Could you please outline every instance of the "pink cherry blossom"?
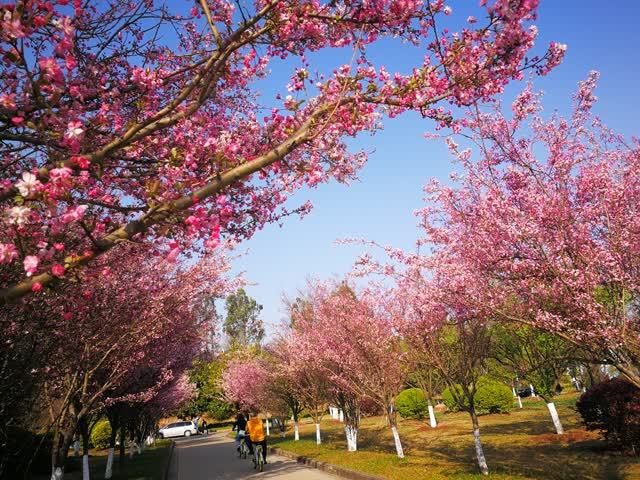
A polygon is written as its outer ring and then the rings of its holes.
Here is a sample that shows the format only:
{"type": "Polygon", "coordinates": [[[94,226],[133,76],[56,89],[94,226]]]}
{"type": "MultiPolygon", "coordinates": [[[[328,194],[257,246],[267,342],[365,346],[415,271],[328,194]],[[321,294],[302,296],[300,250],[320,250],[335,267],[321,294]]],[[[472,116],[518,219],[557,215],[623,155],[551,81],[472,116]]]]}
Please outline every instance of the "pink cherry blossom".
{"type": "Polygon", "coordinates": [[[52,266],[51,271],[54,276],[59,277],[63,277],[65,272],[65,267],[59,264],[56,264],[52,266]]]}
{"type": "Polygon", "coordinates": [[[22,179],[16,183],[16,187],[20,193],[24,197],[29,197],[37,188],[40,184],[35,175],[29,172],[22,172],[22,179]]]}
{"type": "Polygon", "coordinates": [[[18,255],[17,249],[16,249],[15,245],[11,244],[0,244],[0,263],[11,263],[18,255]]]}
{"type": "Polygon", "coordinates": [[[23,264],[27,277],[32,276],[37,270],[39,263],[39,259],[37,256],[29,255],[24,258],[23,264]]]}
{"type": "Polygon", "coordinates": [[[28,222],[31,211],[28,207],[16,206],[9,209],[8,214],[8,218],[11,223],[17,225],[22,225],[28,222]]]}

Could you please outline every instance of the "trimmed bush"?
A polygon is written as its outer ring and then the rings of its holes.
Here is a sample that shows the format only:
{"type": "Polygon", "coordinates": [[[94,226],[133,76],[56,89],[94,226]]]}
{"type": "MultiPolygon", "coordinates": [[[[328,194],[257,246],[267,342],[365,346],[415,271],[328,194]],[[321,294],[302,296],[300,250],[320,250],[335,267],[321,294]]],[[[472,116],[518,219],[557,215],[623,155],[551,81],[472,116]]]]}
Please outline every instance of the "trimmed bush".
{"type": "Polygon", "coordinates": [[[621,450],[629,449],[637,454],[640,454],[640,389],[624,379],[614,378],[594,385],[582,395],[576,404],[577,409],[581,416],[584,424],[588,430],[597,430],[613,446],[621,450]]]}
{"type": "MultiPolygon", "coordinates": [[[[506,413],[510,411],[513,405],[513,397],[511,389],[507,386],[497,381],[487,377],[481,377],[478,382],[477,389],[474,398],[475,410],[478,415],[482,415],[494,413],[506,413]]],[[[442,398],[444,403],[450,411],[454,412],[463,411],[467,411],[469,407],[467,399],[463,398],[463,406],[457,403],[449,387],[442,392],[442,398]]],[[[460,385],[454,385],[458,398],[463,397],[460,385]]]]}
{"type": "Polygon", "coordinates": [[[428,403],[423,391],[418,388],[410,388],[402,391],[396,398],[396,407],[399,414],[404,418],[409,418],[422,419],[427,415],[428,409],[428,403]]]}
{"type": "Polygon", "coordinates": [[[111,433],[111,427],[109,421],[105,419],[97,422],[91,431],[90,440],[94,448],[99,449],[104,449],[109,448],[110,439],[111,433]]]}

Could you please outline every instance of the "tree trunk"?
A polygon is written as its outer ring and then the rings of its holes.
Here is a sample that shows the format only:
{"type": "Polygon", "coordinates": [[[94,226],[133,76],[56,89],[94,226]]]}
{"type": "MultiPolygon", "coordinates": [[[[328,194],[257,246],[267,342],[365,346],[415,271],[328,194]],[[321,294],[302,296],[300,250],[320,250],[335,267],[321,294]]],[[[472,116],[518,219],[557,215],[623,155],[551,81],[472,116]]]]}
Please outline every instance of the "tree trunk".
{"type": "Polygon", "coordinates": [[[89,461],[89,437],[88,422],[85,420],[83,420],[80,425],[82,433],[83,450],[82,469],[82,476],[83,480],[90,480],[89,461]]]}
{"type": "Polygon", "coordinates": [[[297,441],[300,439],[299,434],[299,425],[297,421],[294,421],[294,440],[297,441]]]}
{"type": "Polygon", "coordinates": [[[428,408],[429,417],[430,421],[430,425],[433,429],[437,427],[437,421],[435,416],[433,404],[429,403],[428,408]]]}
{"type": "Polygon", "coordinates": [[[517,401],[520,409],[524,408],[523,407],[522,401],[520,396],[518,394],[517,396],[517,401]]]}
{"type": "Polygon", "coordinates": [[[61,433],[56,432],[51,454],[52,456],[52,480],[62,480],[64,473],[64,468],[69,449],[73,439],[73,432],[66,431],[61,433]]]}
{"type": "Polygon", "coordinates": [[[536,397],[537,396],[534,388],[532,384],[530,384],[531,395],[532,397],[536,397]]]}
{"type": "Polygon", "coordinates": [[[266,429],[266,435],[269,436],[270,436],[270,423],[268,417],[265,421],[266,429]]]}
{"type": "Polygon", "coordinates": [[[481,440],[480,433],[478,418],[474,408],[472,406],[469,411],[472,421],[474,441],[477,459],[480,470],[483,475],[488,475],[489,471],[484,452],[481,440]]]}
{"type": "Polygon", "coordinates": [[[123,423],[120,427],[120,435],[119,456],[119,460],[120,470],[122,471],[124,466],[126,451],[126,446],[125,427],[123,423]]]}
{"type": "Polygon", "coordinates": [[[554,403],[552,402],[548,402],[547,405],[550,414],[557,434],[562,434],[564,433],[563,428],[561,423],[554,403]]]}
{"type": "Polygon", "coordinates": [[[357,451],[357,438],[358,430],[356,427],[349,425],[345,425],[345,432],[347,440],[347,445],[348,451],[357,451]]]}
{"type": "Polygon", "coordinates": [[[397,429],[395,425],[391,427],[391,428],[394,439],[397,455],[400,458],[404,458],[404,455],[402,446],[399,435],[397,429]]]}
{"type": "Polygon", "coordinates": [[[340,408],[339,413],[339,420],[340,422],[344,422],[344,414],[342,410],[340,408]]]}
{"type": "Polygon", "coordinates": [[[320,423],[315,423],[316,431],[316,442],[319,446],[321,443],[321,436],[320,427],[320,423]]]}
{"type": "Polygon", "coordinates": [[[106,465],[105,472],[105,480],[109,480],[112,478],[113,472],[114,448],[115,447],[111,447],[110,446],[106,465]]]}
{"type": "Polygon", "coordinates": [[[82,476],[83,480],[90,480],[89,459],[89,458],[88,454],[84,454],[86,455],[83,455],[82,468],[82,476]]]}

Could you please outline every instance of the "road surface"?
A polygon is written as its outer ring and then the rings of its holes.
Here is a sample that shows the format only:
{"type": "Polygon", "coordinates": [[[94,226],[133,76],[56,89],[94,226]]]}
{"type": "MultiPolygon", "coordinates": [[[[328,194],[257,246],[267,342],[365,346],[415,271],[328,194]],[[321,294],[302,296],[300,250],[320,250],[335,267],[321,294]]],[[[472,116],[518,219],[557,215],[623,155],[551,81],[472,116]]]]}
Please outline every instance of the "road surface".
{"type": "Polygon", "coordinates": [[[169,470],[168,480],[200,480],[227,479],[231,480],[256,479],[311,480],[337,480],[335,476],[299,464],[292,460],[276,455],[268,455],[267,462],[264,472],[260,473],[253,469],[253,462],[249,459],[239,459],[236,454],[235,445],[232,439],[228,437],[226,432],[212,434],[206,437],[200,436],[176,440],[169,470]]]}

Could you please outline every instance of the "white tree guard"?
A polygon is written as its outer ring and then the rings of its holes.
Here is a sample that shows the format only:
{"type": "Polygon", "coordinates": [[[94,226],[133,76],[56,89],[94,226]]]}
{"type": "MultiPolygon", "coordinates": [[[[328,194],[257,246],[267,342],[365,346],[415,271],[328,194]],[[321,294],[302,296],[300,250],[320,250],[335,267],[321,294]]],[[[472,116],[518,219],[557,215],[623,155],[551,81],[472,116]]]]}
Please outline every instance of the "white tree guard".
{"type": "Polygon", "coordinates": [[[391,427],[394,439],[398,458],[404,458],[404,455],[402,446],[398,432],[396,427],[395,426],[391,427]]]}
{"type": "Polygon", "coordinates": [[[315,424],[316,430],[316,442],[319,446],[321,443],[321,439],[320,424],[318,423],[315,424]]]}
{"type": "Polygon", "coordinates": [[[136,445],[134,441],[130,447],[129,452],[129,458],[133,458],[136,449],[136,445]]]}
{"type": "Polygon", "coordinates": [[[340,408],[339,413],[339,420],[340,422],[344,422],[344,414],[342,410],[340,408]]]}
{"type": "Polygon", "coordinates": [[[112,478],[113,472],[114,450],[114,448],[110,448],[108,454],[108,456],[105,471],[105,480],[109,480],[112,478]]]}
{"type": "Polygon", "coordinates": [[[294,422],[294,440],[297,441],[299,440],[299,427],[298,422],[294,422]]]}
{"type": "Polygon", "coordinates": [[[530,384],[531,394],[532,397],[536,397],[537,396],[534,388],[532,384],[530,384]]]}
{"type": "Polygon", "coordinates": [[[270,436],[270,423],[268,419],[265,420],[266,430],[266,435],[269,436],[270,436]]]}
{"type": "Polygon", "coordinates": [[[434,411],[434,407],[433,406],[429,404],[428,406],[428,410],[430,422],[430,426],[433,428],[436,428],[437,426],[437,422],[434,411]]]}
{"type": "Polygon", "coordinates": [[[345,428],[345,432],[347,440],[347,445],[348,451],[357,451],[357,433],[358,433],[357,429],[351,426],[347,425],[345,428]]]}
{"type": "Polygon", "coordinates": [[[547,407],[550,413],[554,426],[556,430],[557,434],[562,434],[564,433],[562,424],[561,423],[554,403],[553,402],[549,402],[548,404],[547,402],[547,407]]]}
{"type": "Polygon", "coordinates": [[[512,392],[514,397],[518,396],[514,387],[512,387],[512,392]]]}
{"type": "Polygon", "coordinates": [[[477,459],[480,470],[483,475],[488,475],[489,472],[480,437],[480,432],[478,428],[474,428],[473,431],[474,440],[477,459]]]}
{"type": "Polygon", "coordinates": [[[82,476],[83,480],[90,480],[89,459],[88,455],[83,455],[82,468],[82,476]]]}
{"type": "Polygon", "coordinates": [[[522,401],[520,396],[519,395],[516,397],[518,402],[519,408],[521,408],[522,410],[523,406],[522,401]]]}

